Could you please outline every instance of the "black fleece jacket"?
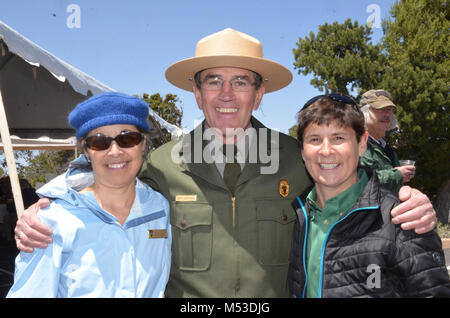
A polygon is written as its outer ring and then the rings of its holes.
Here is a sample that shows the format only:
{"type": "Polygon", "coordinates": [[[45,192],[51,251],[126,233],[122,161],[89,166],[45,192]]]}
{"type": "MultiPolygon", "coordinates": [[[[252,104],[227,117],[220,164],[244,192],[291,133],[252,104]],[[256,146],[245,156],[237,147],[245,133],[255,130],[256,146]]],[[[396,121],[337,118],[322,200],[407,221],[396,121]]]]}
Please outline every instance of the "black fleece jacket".
{"type": "MultiPolygon", "coordinates": [[[[433,231],[419,235],[412,230],[404,232],[399,225],[392,224],[390,212],[400,201],[389,191],[382,189],[375,173],[368,171],[369,180],[360,197],[353,208],[332,226],[324,243],[321,268],[320,297],[450,297],[450,281],[439,236],[433,231]]],[[[309,191],[307,191],[292,202],[297,217],[294,232],[288,276],[289,293],[293,297],[304,297],[306,293],[306,243],[309,209],[305,199],[309,191]]]]}

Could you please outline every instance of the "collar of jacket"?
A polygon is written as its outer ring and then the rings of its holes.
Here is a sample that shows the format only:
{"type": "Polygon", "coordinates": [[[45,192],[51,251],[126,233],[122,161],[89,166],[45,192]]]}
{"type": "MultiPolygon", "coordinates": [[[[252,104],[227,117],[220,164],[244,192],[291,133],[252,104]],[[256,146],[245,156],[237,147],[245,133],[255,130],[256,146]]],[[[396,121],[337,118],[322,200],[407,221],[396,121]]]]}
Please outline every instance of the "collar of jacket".
{"type": "MultiPolygon", "coordinates": [[[[205,129],[205,121],[203,121],[201,125],[199,125],[189,133],[188,138],[183,138],[182,142],[182,146],[179,151],[180,158],[183,158],[184,149],[191,149],[191,158],[190,162],[186,162],[183,160],[179,166],[187,172],[197,176],[208,182],[228,190],[214,162],[205,162],[203,158],[203,151],[206,144],[202,137],[202,144],[200,147],[195,145],[193,141],[195,136],[202,136],[205,129]],[[194,158],[194,151],[199,149],[202,149],[202,154],[201,158],[194,158]],[[195,159],[200,159],[200,162],[195,162],[195,159]]],[[[281,154],[282,147],[278,138],[277,143],[272,142],[271,135],[273,132],[252,116],[250,121],[253,128],[257,131],[256,141],[259,145],[259,134],[260,129],[267,129],[267,152],[263,152],[270,157],[272,149],[277,149],[277,147],[281,154]]],[[[261,167],[268,164],[261,163],[258,155],[258,161],[255,163],[246,163],[237,184],[237,186],[261,174],[261,167]]],[[[279,165],[281,165],[282,159],[279,155],[279,165]]],[[[259,155],[259,146],[258,147],[258,153],[259,155]]]]}

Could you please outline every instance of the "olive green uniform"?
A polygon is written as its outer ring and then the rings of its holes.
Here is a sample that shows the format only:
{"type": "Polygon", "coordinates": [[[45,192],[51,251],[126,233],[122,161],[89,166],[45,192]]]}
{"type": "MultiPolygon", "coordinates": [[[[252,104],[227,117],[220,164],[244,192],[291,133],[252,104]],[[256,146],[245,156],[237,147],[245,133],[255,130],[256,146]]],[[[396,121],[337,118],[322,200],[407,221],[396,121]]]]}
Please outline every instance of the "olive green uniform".
{"type": "MultiPolygon", "coordinates": [[[[166,297],[288,297],[287,274],[295,215],[291,205],[297,194],[303,192],[311,183],[301,159],[299,147],[294,138],[279,133],[278,145],[267,139],[272,152],[279,146],[279,170],[273,174],[260,174],[261,162],[246,163],[237,184],[234,198],[227,187],[214,163],[177,163],[170,159],[173,154],[181,155],[183,151],[181,147],[175,148],[179,141],[173,141],[161,147],[152,153],[149,160],[144,165],[140,177],[160,192],[169,200],[171,209],[170,218],[173,236],[171,273],[166,292],[166,297]]],[[[250,122],[255,129],[266,128],[253,117],[250,122]]],[[[197,129],[202,129],[200,124],[191,134],[192,137],[197,129]]]]}

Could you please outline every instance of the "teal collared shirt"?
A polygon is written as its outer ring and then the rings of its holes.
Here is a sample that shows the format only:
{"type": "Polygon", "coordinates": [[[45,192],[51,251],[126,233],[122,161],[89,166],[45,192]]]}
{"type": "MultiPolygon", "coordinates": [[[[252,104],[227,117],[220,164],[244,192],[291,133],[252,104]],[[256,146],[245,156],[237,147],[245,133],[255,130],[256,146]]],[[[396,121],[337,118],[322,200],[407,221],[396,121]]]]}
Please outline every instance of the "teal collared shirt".
{"type": "Polygon", "coordinates": [[[308,276],[307,285],[307,298],[315,298],[319,297],[319,286],[322,250],[328,231],[338,220],[346,215],[354,205],[361,194],[368,181],[368,177],[363,169],[358,169],[358,175],[359,181],[340,194],[326,201],[323,209],[320,209],[316,202],[317,198],[315,186],[308,195],[307,200],[310,209],[309,228],[307,246],[307,272],[308,276]]]}

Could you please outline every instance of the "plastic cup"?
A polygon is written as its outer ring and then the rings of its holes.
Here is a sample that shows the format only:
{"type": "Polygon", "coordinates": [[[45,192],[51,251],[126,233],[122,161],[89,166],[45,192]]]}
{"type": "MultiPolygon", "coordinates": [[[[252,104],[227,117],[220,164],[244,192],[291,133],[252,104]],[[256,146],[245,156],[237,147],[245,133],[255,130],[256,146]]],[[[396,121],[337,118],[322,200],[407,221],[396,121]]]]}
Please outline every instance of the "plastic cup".
{"type": "Polygon", "coordinates": [[[413,165],[413,166],[415,165],[415,161],[413,160],[399,160],[399,162],[400,166],[413,165]]]}

